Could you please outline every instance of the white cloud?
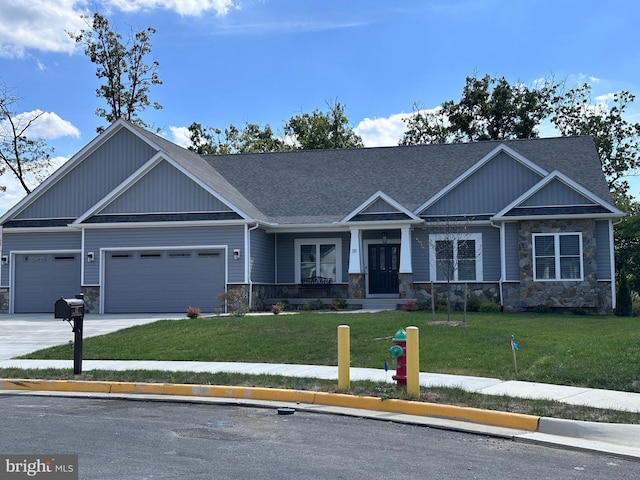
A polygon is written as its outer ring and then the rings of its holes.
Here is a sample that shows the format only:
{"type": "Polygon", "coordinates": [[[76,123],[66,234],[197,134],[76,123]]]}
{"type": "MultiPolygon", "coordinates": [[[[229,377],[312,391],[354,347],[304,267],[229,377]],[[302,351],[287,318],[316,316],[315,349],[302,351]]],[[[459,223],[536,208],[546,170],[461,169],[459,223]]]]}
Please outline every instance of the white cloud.
{"type": "Polygon", "coordinates": [[[189,135],[189,131],[187,127],[182,127],[170,126],[169,129],[171,133],[171,138],[168,139],[178,145],[187,148],[190,144],[189,135]]]}
{"type": "Polygon", "coordinates": [[[198,16],[208,12],[213,12],[218,16],[225,16],[233,9],[240,9],[233,0],[104,0],[100,1],[76,0],[4,0],[0,9],[0,57],[15,58],[23,58],[30,49],[48,52],[72,53],[76,47],[76,43],[69,36],[67,32],[77,32],[88,27],[80,15],[91,15],[92,10],[105,11],[116,9],[126,12],[134,12],[161,9],[172,11],[183,16],[198,16]]]}
{"type": "Polygon", "coordinates": [[[0,11],[0,57],[19,58],[23,57],[28,49],[34,49],[42,51],[62,52],[69,53],[75,49],[75,43],[65,31],[75,31],[87,26],[79,16],[87,12],[85,0],[14,0],[10,2],[4,2],[0,11]]]}
{"type": "Polygon", "coordinates": [[[406,125],[403,119],[411,115],[404,113],[397,113],[385,118],[366,118],[359,122],[354,129],[355,133],[359,135],[363,140],[364,145],[367,147],[392,146],[397,145],[399,141],[406,129],[406,125]]]}
{"type": "Polygon", "coordinates": [[[224,16],[228,14],[230,10],[240,8],[231,0],[109,0],[108,3],[112,6],[126,12],[133,12],[142,11],[160,8],[174,11],[180,15],[185,16],[199,16],[207,12],[212,11],[219,16],[224,16]]]}
{"type": "MultiPolygon", "coordinates": [[[[40,138],[49,140],[69,136],[78,138],[81,132],[71,123],[63,119],[54,112],[44,112],[40,110],[33,110],[35,111],[26,112],[16,115],[13,119],[15,124],[19,129],[26,126],[27,122],[37,116],[40,115],[29,127],[26,133],[29,138],[40,138]]],[[[0,125],[0,132],[7,130],[6,122],[0,125]]]]}

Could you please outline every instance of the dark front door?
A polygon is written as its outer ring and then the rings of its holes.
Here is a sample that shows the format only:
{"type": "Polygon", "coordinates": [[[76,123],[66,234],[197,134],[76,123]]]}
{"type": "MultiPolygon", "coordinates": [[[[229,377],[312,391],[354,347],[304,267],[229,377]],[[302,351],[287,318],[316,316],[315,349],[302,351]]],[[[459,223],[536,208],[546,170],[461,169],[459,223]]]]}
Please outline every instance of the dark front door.
{"type": "Polygon", "coordinates": [[[399,292],[398,275],[400,249],[400,244],[377,244],[368,246],[369,294],[396,294],[399,292]]]}

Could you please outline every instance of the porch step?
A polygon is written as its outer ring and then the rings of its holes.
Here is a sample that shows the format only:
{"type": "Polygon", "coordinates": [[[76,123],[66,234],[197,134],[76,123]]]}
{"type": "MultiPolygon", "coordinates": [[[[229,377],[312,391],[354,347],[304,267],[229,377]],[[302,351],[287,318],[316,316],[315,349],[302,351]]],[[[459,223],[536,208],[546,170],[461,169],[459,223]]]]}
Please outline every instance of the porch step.
{"type": "Polygon", "coordinates": [[[387,298],[373,299],[370,298],[368,299],[355,300],[353,301],[359,303],[363,306],[360,308],[367,310],[396,310],[398,307],[398,305],[403,302],[397,298],[387,298]]]}

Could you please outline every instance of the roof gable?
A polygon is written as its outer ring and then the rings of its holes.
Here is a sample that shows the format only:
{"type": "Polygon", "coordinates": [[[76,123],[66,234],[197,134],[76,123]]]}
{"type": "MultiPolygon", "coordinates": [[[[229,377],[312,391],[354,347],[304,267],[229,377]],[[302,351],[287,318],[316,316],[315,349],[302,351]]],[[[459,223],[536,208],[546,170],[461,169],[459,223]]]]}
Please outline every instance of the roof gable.
{"type": "Polygon", "coordinates": [[[75,223],[101,223],[151,221],[227,220],[246,219],[247,215],[232,206],[221,196],[177,165],[170,159],[166,159],[159,153],[124,182],[79,217],[75,223]]]}
{"type": "Polygon", "coordinates": [[[535,184],[547,173],[544,169],[535,164],[505,145],[499,145],[477,162],[417,209],[417,213],[423,217],[435,217],[465,215],[480,216],[494,213],[535,184]],[[487,188],[488,185],[494,185],[498,183],[501,188],[487,188]]]}
{"type": "Polygon", "coordinates": [[[493,220],[508,219],[512,220],[524,218],[559,217],[575,216],[600,217],[620,217],[624,215],[621,211],[572,180],[561,172],[553,171],[539,182],[513,201],[494,216],[493,220]]]}
{"type": "Polygon", "coordinates": [[[361,204],[344,218],[341,222],[362,222],[393,221],[397,220],[402,221],[412,220],[419,221],[421,220],[410,211],[381,191],[378,191],[361,204]]]}
{"type": "Polygon", "coordinates": [[[127,126],[126,122],[121,121],[113,124],[57,170],[32,192],[0,219],[1,223],[8,219],[59,218],[75,218],[106,194],[154,155],[156,150],[127,126]]]}

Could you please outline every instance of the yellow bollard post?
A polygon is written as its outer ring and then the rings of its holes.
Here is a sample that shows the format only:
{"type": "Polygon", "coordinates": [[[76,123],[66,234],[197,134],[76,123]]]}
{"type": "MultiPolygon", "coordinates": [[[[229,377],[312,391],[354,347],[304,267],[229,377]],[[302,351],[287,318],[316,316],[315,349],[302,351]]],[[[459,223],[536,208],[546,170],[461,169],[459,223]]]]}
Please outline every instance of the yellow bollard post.
{"type": "Polygon", "coordinates": [[[407,386],[407,393],[408,397],[416,399],[420,397],[419,366],[419,328],[412,326],[406,328],[406,354],[407,386]]]}
{"type": "Polygon", "coordinates": [[[350,387],[350,327],[347,325],[340,325],[338,328],[338,389],[341,391],[347,391],[350,387]]]}

